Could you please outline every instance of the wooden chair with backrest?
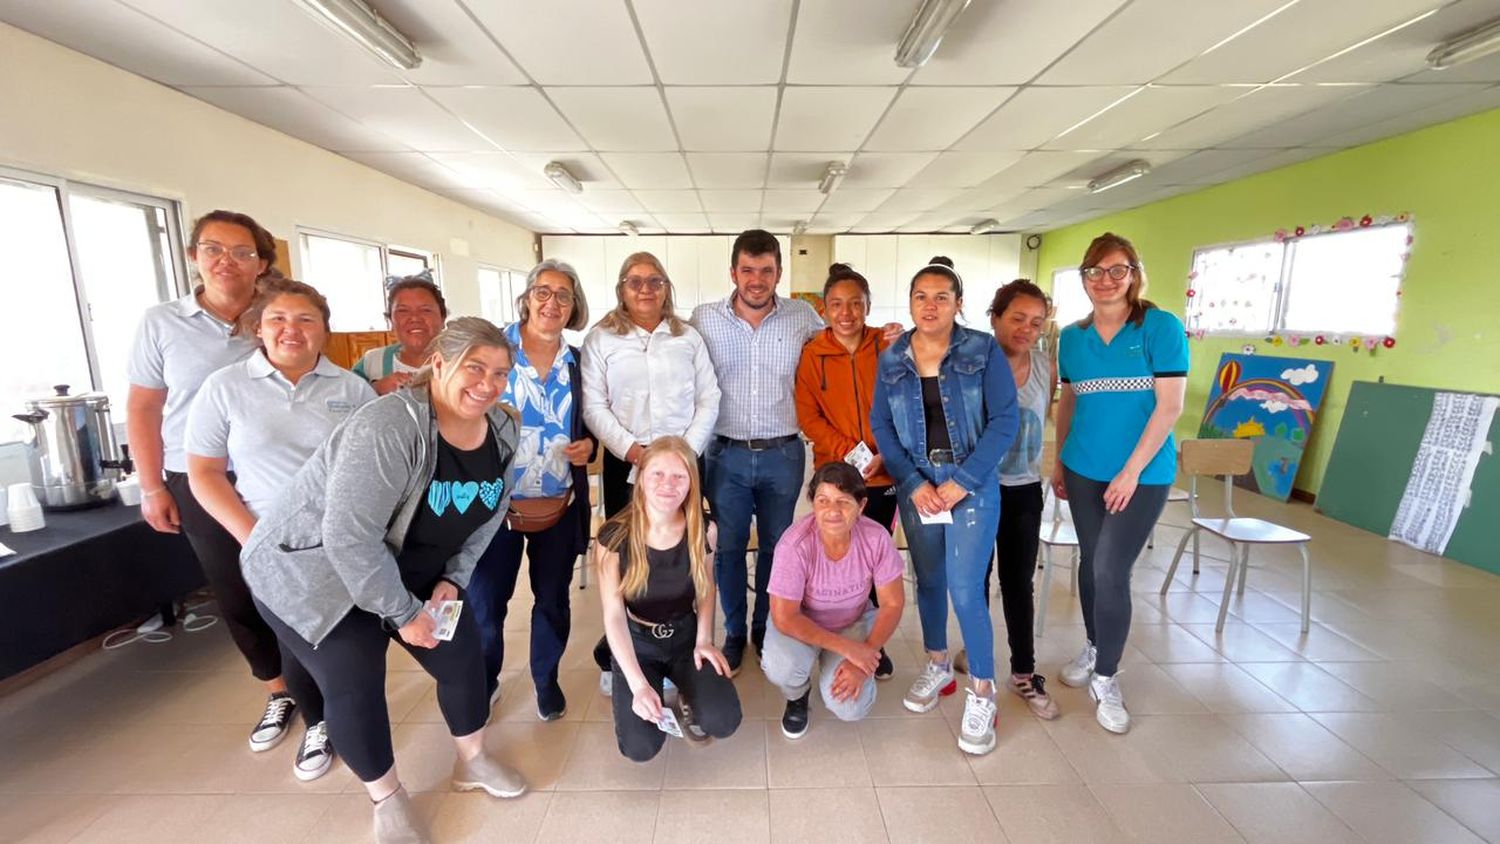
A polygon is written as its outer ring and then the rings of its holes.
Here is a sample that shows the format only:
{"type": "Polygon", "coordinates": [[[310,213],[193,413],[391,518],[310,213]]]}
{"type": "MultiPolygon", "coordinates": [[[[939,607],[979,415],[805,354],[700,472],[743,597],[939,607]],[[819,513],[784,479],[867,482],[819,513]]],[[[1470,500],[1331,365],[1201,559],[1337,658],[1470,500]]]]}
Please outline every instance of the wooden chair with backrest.
{"type": "Polygon", "coordinates": [[[1190,528],[1179,543],[1159,593],[1166,595],[1189,540],[1195,541],[1202,530],[1226,540],[1230,547],[1229,564],[1215,630],[1223,631],[1232,590],[1243,596],[1251,546],[1267,544],[1293,544],[1299,549],[1303,564],[1301,615],[1303,633],[1309,630],[1311,583],[1311,567],[1307,547],[1309,535],[1261,519],[1235,516],[1232,504],[1234,477],[1251,471],[1254,446],[1253,441],[1240,439],[1191,439],[1183,442],[1180,457],[1182,471],[1190,477],[1189,504],[1193,515],[1190,528]],[[1225,516],[1221,517],[1203,517],[1198,511],[1197,478],[1204,475],[1223,476],[1225,516]]]}

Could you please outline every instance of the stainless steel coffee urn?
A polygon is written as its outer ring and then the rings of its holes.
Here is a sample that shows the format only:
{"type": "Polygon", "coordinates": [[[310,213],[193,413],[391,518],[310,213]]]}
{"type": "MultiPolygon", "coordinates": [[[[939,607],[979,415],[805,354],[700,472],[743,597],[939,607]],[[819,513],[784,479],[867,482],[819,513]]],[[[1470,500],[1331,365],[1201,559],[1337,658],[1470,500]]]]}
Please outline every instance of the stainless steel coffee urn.
{"type": "Polygon", "coordinates": [[[25,401],[26,413],[13,416],[31,425],[31,433],[25,444],[33,488],[45,510],[78,509],[106,504],[116,499],[116,482],[132,470],[126,447],[117,446],[110,420],[108,395],[100,393],[69,394],[67,384],[54,387],[57,395],[25,401]]]}

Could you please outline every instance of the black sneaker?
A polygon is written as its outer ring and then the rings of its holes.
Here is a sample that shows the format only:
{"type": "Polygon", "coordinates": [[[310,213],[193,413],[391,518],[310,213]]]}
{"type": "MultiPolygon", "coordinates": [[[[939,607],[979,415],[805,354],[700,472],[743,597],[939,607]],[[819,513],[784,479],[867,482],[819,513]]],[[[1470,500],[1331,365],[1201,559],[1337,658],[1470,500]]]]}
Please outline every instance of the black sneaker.
{"type": "Polygon", "coordinates": [[[760,631],[752,631],[751,636],[751,642],[755,650],[758,664],[763,657],[765,634],[765,630],[760,631]]]}
{"type": "Polygon", "coordinates": [[[781,722],[781,729],[784,736],[789,739],[799,739],[806,734],[809,724],[809,703],[811,688],[801,698],[787,702],[781,722]]]}
{"type": "Polygon", "coordinates": [[[539,718],[544,721],[553,721],[562,718],[566,712],[566,701],[562,689],[554,678],[537,686],[537,706],[539,718]]]}
{"type": "Polygon", "coordinates": [[[320,722],[307,729],[294,762],[294,773],[297,779],[304,782],[314,780],[324,775],[330,769],[333,759],[333,749],[327,735],[326,722],[320,722]]]}
{"type": "Polygon", "coordinates": [[[276,746],[286,735],[296,707],[295,702],[287,692],[277,692],[269,697],[262,717],[253,730],[249,740],[249,745],[252,751],[263,752],[276,746]]]}
{"type": "Polygon", "coordinates": [[[747,642],[744,636],[727,636],[722,651],[730,670],[728,675],[732,678],[737,675],[741,667],[747,642]]]}
{"type": "Polygon", "coordinates": [[[707,742],[710,738],[700,725],[696,722],[692,708],[680,692],[672,697],[669,707],[673,712],[683,732],[684,738],[692,744],[699,745],[707,742]]]}
{"type": "Polygon", "coordinates": [[[893,676],[894,670],[893,664],[885,649],[881,647],[880,654],[880,658],[874,674],[875,679],[880,680],[888,680],[893,676]]]}

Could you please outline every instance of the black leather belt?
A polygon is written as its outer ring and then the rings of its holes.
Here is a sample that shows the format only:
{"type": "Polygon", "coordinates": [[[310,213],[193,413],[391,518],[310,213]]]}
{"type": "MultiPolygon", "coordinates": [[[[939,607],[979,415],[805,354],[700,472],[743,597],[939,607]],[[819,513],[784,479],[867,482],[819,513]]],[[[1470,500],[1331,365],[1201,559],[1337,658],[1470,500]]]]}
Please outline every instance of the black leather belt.
{"type": "Polygon", "coordinates": [[[631,628],[659,640],[672,639],[679,631],[696,630],[696,614],[688,613],[668,621],[660,623],[648,622],[638,618],[627,612],[627,620],[631,628]]]}
{"type": "Polygon", "coordinates": [[[949,449],[933,449],[928,452],[928,461],[934,465],[947,464],[951,464],[955,462],[955,458],[953,450],[949,449]]]}
{"type": "Polygon", "coordinates": [[[734,446],[746,448],[752,451],[762,451],[772,449],[799,439],[798,434],[791,434],[783,436],[765,439],[758,439],[742,440],[729,438],[721,435],[716,438],[722,444],[728,446],[734,446]]]}

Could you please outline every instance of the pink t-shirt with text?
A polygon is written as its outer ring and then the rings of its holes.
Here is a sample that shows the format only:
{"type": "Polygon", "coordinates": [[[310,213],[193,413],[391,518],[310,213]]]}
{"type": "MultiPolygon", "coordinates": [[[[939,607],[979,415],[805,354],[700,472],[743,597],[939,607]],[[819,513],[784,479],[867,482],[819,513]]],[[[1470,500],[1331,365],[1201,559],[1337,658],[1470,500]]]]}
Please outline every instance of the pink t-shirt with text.
{"type": "Polygon", "coordinates": [[[835,561],[828,558],[819,539],[814,515],[810,514],[796,521],[783,533],[776,546],[768,590],[771,595],[800,602],[804,615],[828,631],[841,631],[859,620],[869,606],[868,594],[873,584],[881,587],[903,576],[905,567],[890,535],[874,521],[860,516],[854,527],[850,549],[843,559],[835,561]]]}

